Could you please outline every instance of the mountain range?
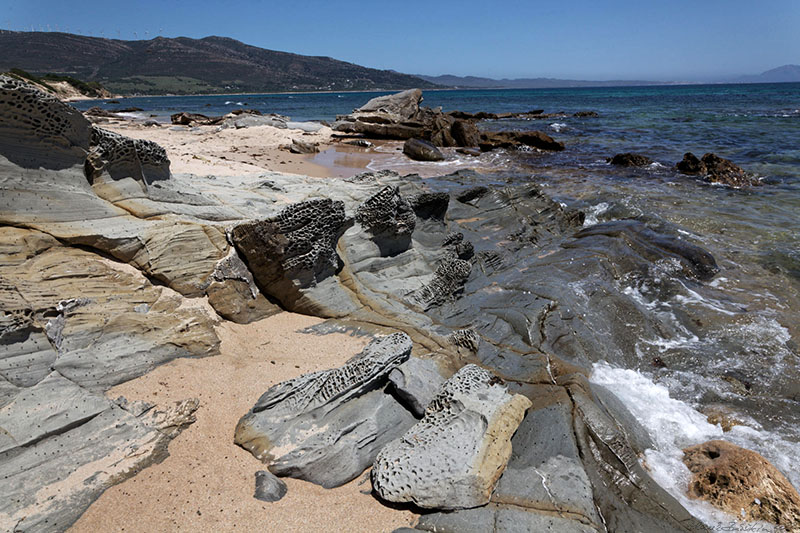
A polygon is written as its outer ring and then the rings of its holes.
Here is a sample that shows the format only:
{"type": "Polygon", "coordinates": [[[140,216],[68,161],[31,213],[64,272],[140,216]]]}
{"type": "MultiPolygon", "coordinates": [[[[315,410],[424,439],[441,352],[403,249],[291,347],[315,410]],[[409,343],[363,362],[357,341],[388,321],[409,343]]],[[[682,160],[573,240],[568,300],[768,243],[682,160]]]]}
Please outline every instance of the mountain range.
{"type": "Polygon", "coordinates": [[[300,91],[325,91],[430,88],[436,85],[419,78],[389,70],[372,69],[326,57],[307,56],[258,48],[229,38],[213,36],[197,39],[181,37],[131,41],[92,37],[56,32],[22,32],[0,31],[0,72],[18,68],[37,74],[54,73],[101,83],[112,92],[123,94],[177,94],[300,91]]]}
{"type": "MultiPolygon", "coordinates": [[[[397,90],[411,88],[537,88],[663,85],[677,82],[637,80],[610,80],[602,81],[543,78],[493,79],[484,77],[443,75],[439,76],[401,74],[392,70],[373,69],[327,57],[307,56],[255,47],[230,38],[214,36],[197,39],[182,37],[131,41],[93,37],[57,32],[19,32],[0,30],[0,72],[18,68],[40,75],[47,74],[72,77],[91,82],[98,82],[116,94],[179,94],[369,90],[397,90]]],[[[743,83],[800,82],[800,65],[785,65],[759,74],[706,82],[743,83]]]]}

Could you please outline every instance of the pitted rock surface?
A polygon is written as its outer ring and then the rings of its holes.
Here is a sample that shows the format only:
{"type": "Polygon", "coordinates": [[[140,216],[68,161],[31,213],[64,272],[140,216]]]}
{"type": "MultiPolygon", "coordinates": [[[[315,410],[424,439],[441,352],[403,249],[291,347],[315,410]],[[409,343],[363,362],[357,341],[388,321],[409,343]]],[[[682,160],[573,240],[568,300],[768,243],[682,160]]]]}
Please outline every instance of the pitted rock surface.
{"type": "Polygon", "coordinates": [[[29,84],[7,75],[0,75],[0,154],[8,158],[11,162],[24,168],[34,168],[62,169],[82,164],[90,145],[91,125],[79,111],[29,84]]]}
{"type": "Polygon", "coordinates": [[[410,294],[410,298],[426,310],[441,305],[454,298],[457,293],[462,289],[464,284],[470,275],[472,267],[469,262],[459,259],[445,259],[437,268],[431,281],[410,294]]]}
{"type": "Polygon", "coordinates": [[[509,394],[506,388],[487,371],[475,365],[466,365],[448,380],[427,408],[423,419],[412,427],[403,437],[388,444],[377,456],[372,471],[373,489],[385,500],[396,502],[412,502],[424,508],[450,509],[469,508],[486,504],[511,455],[511,438],[531,403],[523,396],[509,394]]]}
{"type": "Polygon", "coordinates": [[[275,216],[264,220],[240,224],[232,229],[231,238],[252,273],[257,284],[263,292],[277,298],[288,310],[307,311],[303,298],[303,290],[315,287],[321,282],[336,273],[339,268],[339,257],[336,251],[337,242],[343,233],[353,224],[353,220],[345,215],[343,202],[325,198],[305,201],[288,206],[275,216]]]}
{"type": "Polygon", "coordinates": [[[396,333],[372,341],[362,352],[349,360],[343,367],[304,375],[273,386],[256,403],[249,413],[240,420],[236,428],[235,442],[269,465],[269,470],[278,475],[300,478],[328,487],[338,486],[354,478],[370,465],[381,447],[398,436],[415,422],[413,416],[390,395],[380,390],[386,385],[389,372],[408,358],[413,345],[406,334],[396,333]]]}
{"type": "Polygon", "coordinates": [[[156,143],[148,140],[133,139],[92,125],[91,150],[87,160],[86,171],[87,177],[92,183],[104,170],[108,171],[113,180],[131,177],[137,180],[141,180],[146,184],[158,179],[168,179],[170,174],[169,168],[170,162],[164,149],[156,143]]]}
{"type": "Polygon", "coordinates": [[[414,230],[416,222],[416,216],[409,201],[401,195],[398,186],[386,186],[359,206],[354,219],[375,236],[401,237],[410,237],[414,230]]]}
{"type": "Polygon", "coordinates": [[[465,348],[472,352],[477,353],[480,345],[480,337],[473,329],[462,329],[455,331],[448,336],[448,340],[453,344],[460,347],[465,348]]]}

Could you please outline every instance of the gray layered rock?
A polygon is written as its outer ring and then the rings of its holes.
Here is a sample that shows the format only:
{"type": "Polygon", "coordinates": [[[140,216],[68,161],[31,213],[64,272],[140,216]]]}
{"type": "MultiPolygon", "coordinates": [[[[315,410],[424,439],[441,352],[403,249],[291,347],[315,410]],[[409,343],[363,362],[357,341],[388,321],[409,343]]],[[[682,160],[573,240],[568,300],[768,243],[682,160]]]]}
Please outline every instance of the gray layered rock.
{"type": "Polygon", "coordinates": [[[392,369],[408,358],[412,347],[410,340],[406,334],[396,333],[372,341],[362,352],[349,360],[343,367],[304,375],[273,386],[256,403],[249,413],[240,420],[235,432],[235,442],[269,465],[269,470],[275,474],[303,479],[328,487],[338,486],[353,479],[369,466],[380,448],[411,426],[415,419],[393,397],[382,390],[392,369]]]}
{"type": "Polygon", "coordinates": [[[442,262],[437,268],[430,282],[421,287],[412,293],[409,298],[420,305],[426,310],[432,307],[441,305],[454,297],[457,292],[461,290],[464,284],[469,277],[472,267],[469,262],[456,258],[452,258],[442,262]]]}
{"type": "Polygon", "coordinates": [[[105,130],[96,126],[92,126],[91,147],[85,167],[85,172],[90,182],[94,183],[104,172],[108,172],[112,179],[132,178],[146,185],[154,181],[168,179],[170,175],[169,167],[170,163],[165,150],[160,146],[152,141],[128,138],[119,134],[105,130]]]}
{"type": "Polygon", "coordinates": [[[395,393],[416,416],[423,416],[427,407],[438,393],[445,380],[434,360],[411,357],[409,360],[392,370],[388,377],[394,388],[395,393]]]}
{"type": "Polygon", "coordinates": [[[466,365],[446,382],[426,410],[425,417],[400,438],[385,446],[378,455],[373,466],[372,475],[373,489],[385,500],[396,502],[412,502],[421,507],[444,509],[470,508],[486,504],[511,454],[511,438],[530,403],[524,396],[511,394],[488,372],[474,365],[466,365]]]}
{"type": "Polygon", "coordinates": [[[411,237],[416,224],[416,215],[410,203],[400,193],[398,187],[387,186],[361,204],[356,211],[355,220],[367,231],[371,234],[373,239],[380,249],[382,255],[390,255],[407,249],[411,242],[411,237]]]}

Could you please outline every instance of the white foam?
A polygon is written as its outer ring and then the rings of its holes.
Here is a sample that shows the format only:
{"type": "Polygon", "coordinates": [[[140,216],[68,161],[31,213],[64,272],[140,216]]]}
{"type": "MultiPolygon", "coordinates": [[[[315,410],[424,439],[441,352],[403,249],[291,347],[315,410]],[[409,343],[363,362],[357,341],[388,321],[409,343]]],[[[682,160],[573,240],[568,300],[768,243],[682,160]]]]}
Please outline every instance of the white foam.
{"type": "Polygon", "coordinates": [[[567,128],[567,124],[563,123],[552,123],[551,125],[550,123],[550,128],[557,132],[561,132],[563,128],[564,129],[567,128]]]}
{"type": "Polygon", "coordinates": [[[587,227],[597,224],[599,223],[598,216],[604,214],[609,210],[610,206],[607,202],[602,202],[588,208],[586,211],[585,216],[583,227],[587,227]]]}
{"type": "Polygon", "coordinates": [[[615,368],[603,361],[593,365],[590,381],[605,386],[619,398],[649,434],[655,447],[645,451],[643,466],[649,470],[653,479],[673,496],[696,517],[711,527],[731,525],[732,517],[699,500],[690,500],[686,494],[691,474],[683,462],[683,448],[715,439],[727,440],[735,444],[761,453],[789,478],[790,482],[797,485],[800,474],[794,466],[800,461],[800,447],[777,434],[742,425],[736,426],[728,433],[724,433],[719,425],[710,424],[705,416],[687,404],[671,397],[668,388],[654,382],[648,377],[634,370],[615,368]]]}

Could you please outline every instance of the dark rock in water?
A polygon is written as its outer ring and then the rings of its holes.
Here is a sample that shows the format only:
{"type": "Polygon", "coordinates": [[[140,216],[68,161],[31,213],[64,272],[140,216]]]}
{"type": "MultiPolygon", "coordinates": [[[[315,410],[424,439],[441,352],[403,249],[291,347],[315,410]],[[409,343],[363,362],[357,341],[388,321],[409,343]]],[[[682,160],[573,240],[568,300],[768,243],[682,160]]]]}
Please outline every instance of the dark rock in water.
{"type": "Polygon", "coordinates": [[[706,180],[712,183],[719,183],[738,188],[739,187],[754,186],[760,184],[759,180],[746,172],[729,160],[720,157],[712,153],[705,153],[701,160],[691,153],[686,153],[682,161],[678,162],[676,165],[677,170],[685,174],[699,175],[703,176],[706,180]]]}
{"type": "Polygon", "coordinates": [[[475,147],[479,145],[480,141],[480,133],[474,122],[461,120],[456,120],[453,124],[451,130],[451,134],[457,146],[466,147],[475,147]]]}
{"type": "Polygon", "coordinates": [[[588,117],[598,117],[599,115],[597,112],[593,111],[578,111],[580,112],[576,112],[572,115],[575,117],[581,118],[588,117]]]}
{"type": "Polygon", "coordinates": [[[415,139],[409,139],[404,143],[403,152],[405,154],[410,158],[419,161],[443,161],[445,158],[439,149],[431,143],[423,140],[414,138],[415,139]]]}
{"type": "Polygon", "coordinates": [[[481,153],[480,149],[468,148],[457,148],[456,151],[457,152],[461,154],[466,155],[473,157],[477,157],[481,155],[481,153]]]}
{"type": "Polygon", "coordinates": [[[481,134],[481,139],[479,146],[482,151],[488,151],[499,148],[518,148],[521,146],[528,146],[543,150],[554,151],[560,151],[564,149],[564,145],[556,141],[546,134],[539,131],[529,131],[525,132],[515,131],[505,131],[501,132],[485,132],[481,134]]]}
{"type": "Polygon", "coordinates": [[[612,158],[608,159],[608,162],[613,165],[629,167],[635,167],[646,166],[652,164],[653,160],[643,155],[631,153],[621,153],[616,155],[612,158]]]}
{"type": "Polygon", "coordinates": [[[289,147],[289,152],[297,154],[307,154],[318,153],[319,149],[318,144],[314,143],[309,143],[295,139],[292,139],[292,143],[289,147]]]}
{"type": "Polygon", "coordinates": [[[692,153],[689,152],[685,154],[682,160],[676,164],[676,168],[681,172],[687,174],[704,174],[706,170],[705,164],[692,153]]]}
{"type": "Polygon", "coordinates": [[[254,498],[267,502],[274,502],[278,501],[284,497],[288,491],[286,484],[269,471],[256,471],[255,480],[255,489],[254,498]]]}
{"type": "Polygon", "coordinates": [[[235,109],[230,112],[230,114],[237,115],[248,114],[261,116],[262,114],[259,110],[253,109],[245,109],[241,108],[239,109],[235,109]]]}
{"type": "Polygon", "coordinates": [[[684,268],[686,274],[704,280],[711,279],[719,270],[713,256],[706,251],[681,239],[656,232],[648,228],[638,221],[630,220],[624,220],[599,224],[582,230],[574,235],[578,239],[591,236],[604,235],[610,237],[616,237],[624,235],[627,241],[647,257],[657,258],[666,256],[676,258],[684,268]]]}
{"type": "Polygon", "coordinates": [[[128,113],[140,112],[145,111],[141,108],[135,107],[129,107],[125,108],[115,109],[114,112],[119,113],[127,112],[128,113]]]}
{"type": "Polygon", "coordinates": [[[693,475],[688,488],[689,497],[704,500],[736,517],[751,521],[763,521],[783,527],[787,531],[800,531],[800,495],[783,474],[760,454],[721,440],[714,440],[684,449],[683,460],[693,475]]]}
{"type": "Polygon", "coordinates": [[[373,143],[365,139],[354,139],[352,140],[346,141],[342,144],[344,144],[361,147],[366,148],[373,146],[373,143]]]}
{"type": "Polygon", "coordinates": [[[414,417],[381,389],[387,382],[388,373],[409,358],[412,346],[410,338],[406,334],[396,333],[372,341],[362,352],[349,360],[343,367],[304,375],[281,383],[270,388],[238,423],[235,434],[235,442],[269,465],[269,470],[278,475],[308,480],[328,488],[341,485],[353,479],[366,469],[383,446],[400,435],[415,422],[414,417]]]}

